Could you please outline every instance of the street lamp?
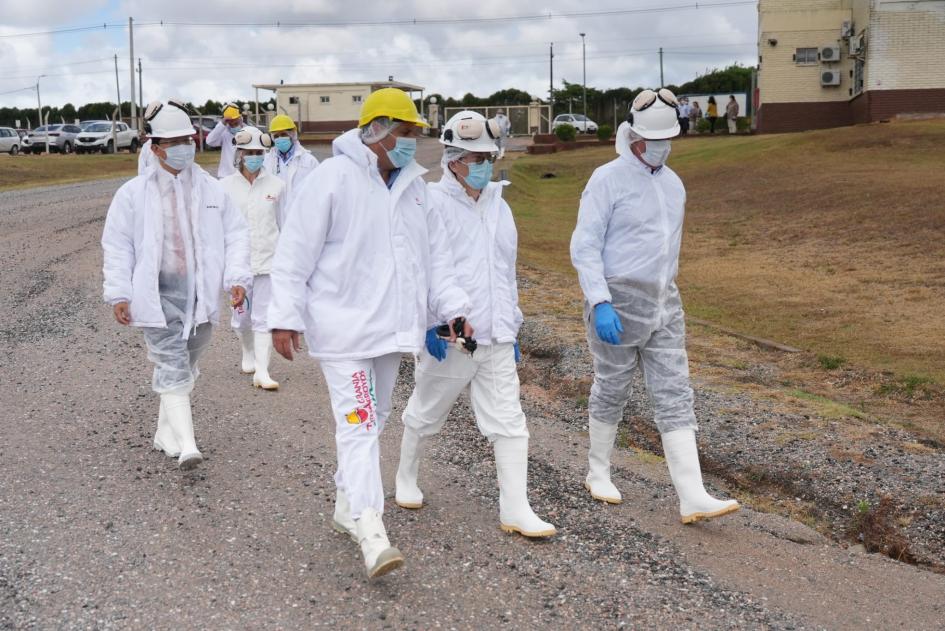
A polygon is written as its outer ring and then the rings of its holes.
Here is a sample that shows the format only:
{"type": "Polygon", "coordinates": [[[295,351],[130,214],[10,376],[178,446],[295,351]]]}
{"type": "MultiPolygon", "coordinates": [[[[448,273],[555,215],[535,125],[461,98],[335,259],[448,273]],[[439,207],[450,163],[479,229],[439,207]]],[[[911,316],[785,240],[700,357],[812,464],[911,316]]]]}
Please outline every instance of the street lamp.
{"type": "MultiPolygon", "coordinates": [[[[42,106],[40,96],[40,80],[47,75],[38,75],[36,86],[38,107],[38,125],[39,127],[43,126],[42,106]]],[[[45,153],[49,154],[49,138],[48,129],[45,132],[45,153]]]]}
{"type": "Polygon", "coordinates": [[[582,57],[583,79],[583,116],[587,117],[586,71],[586,58],[585,37],[586,33],[581,32],[580,35],[582,39],[582,57]]]}

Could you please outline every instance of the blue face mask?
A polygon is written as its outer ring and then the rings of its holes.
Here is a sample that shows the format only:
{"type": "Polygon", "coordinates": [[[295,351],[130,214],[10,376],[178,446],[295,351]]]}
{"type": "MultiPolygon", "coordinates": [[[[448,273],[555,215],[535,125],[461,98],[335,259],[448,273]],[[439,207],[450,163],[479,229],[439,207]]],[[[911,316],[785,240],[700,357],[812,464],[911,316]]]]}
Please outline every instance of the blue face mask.
{"type": "Polygon", "coordinates": [[[416,138],[397,137],[395,147],[391,150],[386,150],[388,157],[395,168],[403,168],[413,160],[416,152],[417,142],[416,138]]]}
{"type": "Polygon", "coordinates": [[[264,160],[264,156],[260,155],[248,155],[243,158],[244,165],[249,172],[254,173],[258,172],[263,165],[264,160]]]}
{"type": "Polygon", "coordinates": [[[232,127],[227,125],[226,127],[228,132],[233,135],[234,135],[242,129],[242,127],[232,127]]]}
{"type": "Polygon", "coordinates": [[[292,138],[288,137],[280,137],[274,139],[274,143],[279,152],[286,153],[292,148],[293,142],[292,138]]]}
{"type": "Polygon", "coordinates": [[[485,161],[481,163],[468,164],[469,174],[464,178],[467,185],[474,189],[479,190],[483,190],[491,180],[493,171],[493,166],[491,162],[485,161]]]}
{"type": "Polygon", "coordinates": [[[181,171],[189,167],[194,162],[195,154],[195,146],[192,144],[178,145],[168,147],[165,151],[167,156],[162,160],[167,166],[176,171],[181,171]]]}

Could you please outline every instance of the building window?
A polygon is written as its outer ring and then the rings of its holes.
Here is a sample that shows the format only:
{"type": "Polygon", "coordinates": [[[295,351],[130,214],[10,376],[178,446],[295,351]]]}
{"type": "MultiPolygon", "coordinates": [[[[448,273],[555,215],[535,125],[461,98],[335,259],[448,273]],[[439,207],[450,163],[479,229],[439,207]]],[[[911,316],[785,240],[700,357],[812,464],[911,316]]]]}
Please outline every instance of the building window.
{"type": "Polygon", "coordinates": [[[818,50],[815,46],[814,48],[797,48],[794,58],[796,64],[810,64],[817,63],[818,59],[818,50]]]}
{"type": "Polygon", "coordinates": [[[358,103],[358,104],[362,103],[362,95],[353,95],[352,98],[353,103],[358,103]]]}
{"type": "Polygon", "coordinates": [[[289,104],[290,104],[294,105],[299,104],[299,97],[297,96],[290,96],[289,99],[289,104]]]}
{"type": "Polygon", "coordinates": [[[320,103],[324,104],[328,104],[330,101],[330,96],[320,96],[320,103]]]}

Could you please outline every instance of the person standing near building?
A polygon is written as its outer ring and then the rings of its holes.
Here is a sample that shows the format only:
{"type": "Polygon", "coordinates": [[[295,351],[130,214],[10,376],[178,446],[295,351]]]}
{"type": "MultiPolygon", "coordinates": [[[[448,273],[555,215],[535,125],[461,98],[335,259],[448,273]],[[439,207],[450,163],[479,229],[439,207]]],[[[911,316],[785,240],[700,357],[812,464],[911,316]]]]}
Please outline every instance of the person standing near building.
{"type": "Polygon", "coordinates": [[[681,521],[685,523],[721,516],[739,509],[735,500],[719,500],[707,494],[702,481],[695,431],[697,427],[686,352],[684,311],[676,283],[686,195],[681,179],[665,165],[671,149],[670,139],[679,133],[676,98],[670,90],[645,90],[634,99],[627,122],[618,129],[617,146],[619,157],[595,170],[583,193],[571,245],[571,257],[585,297],[585,324],[594,367],[594,378],[589,400],[589,470],[584,485],[595,499],[618,504],[623,498],[610,478],[610,460],[619,423],[631,394],[632,378],[640,364],[673,484],[678,496],[681,521]]]}
{"type": "Polygon", "coordinates": [[[735,134],[737,131],[737,121],[739,114],[739,105],[734,95],[730,95],[729,101],[726,106],[726,117],[728,125],[728,130],[729,134],[735,134]]]}
{"type": "Polygon", "coordinates": [[[708,119],[710,126],[710,133],[714,134],[715,125],[718,117],[718,107],[714,96],[709,96],[706,114],[706,118],[708,119]]]}
{"type": "Polygon", "coordinates": [[[443,221],[456,265],[457,280],[470,294],[474,307],[471,317],[477,325],[477,348],[473,354],[448,345],[435,331],[442,320],[434,317],[426,334],[426,351],[418,358],[415,371],[415,387],[403,415],[404,426],[394,499],[401,507],[415,509],[423,506],[423,495],[417,484],[419,464],[426,441],[441,430],[456,399],[467,386],[478,429],[493,444],[499,489],[499,517],[501,529],[531,537],[554,536],[555,527],[536,516],[527,499],[527,462],[529,433],[520,400],[519,380],[516,368],[520,355],[516,336],[524,318],[519,308],[516,274],[517,232],[510,208],[501,195],[506,182],[491,182],[499,123],[469,110],[455,114],[446,124],[439,142],[444,145],[442,179],[427,186],[431,208],[443,221]]]}
{"type": "Polygon", "coordinates": [[[235,147],[232,141],[233,136],[245,126],[238,106],[232,103],[227,103],[223,109],[223,118],[206,137],[206,146],[220,148],[221,153],[219,165],[217,171],[217,177],[221,179],[227,176],[234,174],[237,170],[234,164],[235,147]]]}
{"type": "Polygon", "coordinates": [[[300,144],[296,125],[288,115],[280,114],[273,118],[269,126],[269,132],[273,140],[273,146],[266,155],[264,165],[266,170],[280,178],[286,185],[284,197],[286,208],[291,201],[293,191],[298,190],[303,180],[318,166],[319,162],[312,152],[306,149],[300,144]]]}
{"type": "MultiPolygon", "coordinates": [[[[290,360],[300,348],[300,332],[304,331],[310,355],[318,360],[328,387],[334,421],[338,466],[335,478],[337,494],[333,526],[359,543],[369,578],[379,576],[403,565],[404,556],[390,544],[382,519],[384,494],[380,470],[379,436],[391,411],[393,391],[403,353],[418,354],[422,349],[429,315],[452,324],[472,311],[467,294],[457,285],[448,243],[438,216],[430,209],[422,176],[427,171],[414,160],[420,128],[426,126],[410,97],[400,89],[386,88],[373,92],[362,104],[358,127],[333,140],[333,157],[322,162],[293,195],[271,269],[272,295],[268,318],[277,352],[290,360]]],[[[470,323],[466,320],[464,338],[474,335],[470,323]]]]}
{"type": "Polygon", "coordinates": [[[220,180],[222,186],[241,211],[249,227],[250,235],[251,268],[253,275],[252,289],[248,295],[247,304],[235,310],[231,318],[231,326],[240,337],[242,349],[241,370],[244,374],[253,374],[253,386],[266,390],[278,390],[279,384],[268,375],[273,339],[266,322],[271,290],[270,273],[276,245],[283,219],[282,212],[285,184],[277,177],[269,173],[263,165],[266,152],[272,148],[272,140],[269,135],[252,126],[246,126],[233,137],[237,172],[220,180]]]}
{"type": "Polygon", "coordinates": [[[154,102],[147,107],[145,117],[151,126],[152,149],[158,165],[127,182],[117,191],[109,208],[102,236],[103,260],[103,295],[119,324],[141,327],[150,359],[154,364],[152,388],[160,397],[158,422],[153,446],[178,460],[180,469],[191,469],[203,460],[195,441],[190,396],[199,373],[196,363],[210,342],[212,325],[218,321],[220,289],[229,291],[233,307],[240,307],[251,284],[249,233],[243,217],[217,181],[194,163],[194,128],[184,107],[171,100],[154,102]]]}
{"type": "Polygon", "coordinates": [[[678,116],[680,128],[680,135],[684,136],[688,134],[689,128],[689,120],[691,109],[688,98],[684,97],[680,101],[678,112],[678,116]]]}

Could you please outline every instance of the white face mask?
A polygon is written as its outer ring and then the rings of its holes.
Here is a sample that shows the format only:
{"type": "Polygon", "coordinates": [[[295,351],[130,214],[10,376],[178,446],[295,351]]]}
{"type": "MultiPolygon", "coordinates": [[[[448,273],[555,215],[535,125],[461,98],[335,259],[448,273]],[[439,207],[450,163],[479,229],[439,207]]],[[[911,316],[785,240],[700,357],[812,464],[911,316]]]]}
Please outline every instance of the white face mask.
{"type": "Polygon", "coordinates": [[[194,162],[195,154],[195,145],[190,144],[184,145],[175,145],[166,149],[166,157],[163,161],[167,166],[176,171],[181,171],[188,167],[194,162]]]}
{"type": "Polygon", "coordinates": [[[645,143],[646,148],[641,157],[645,163],[654,168],[660,167],[666,162],[671,151],[671,142],[668,140],[646,140],[645,143]]]}

